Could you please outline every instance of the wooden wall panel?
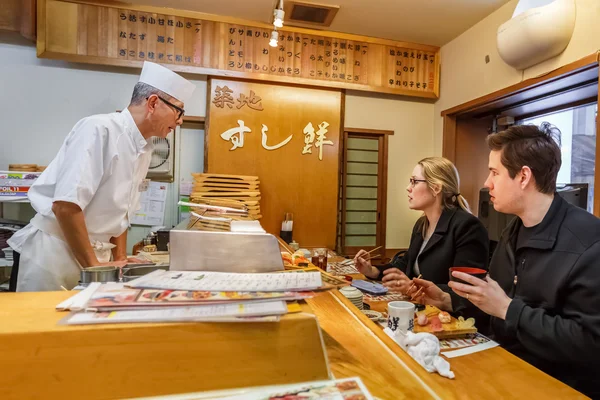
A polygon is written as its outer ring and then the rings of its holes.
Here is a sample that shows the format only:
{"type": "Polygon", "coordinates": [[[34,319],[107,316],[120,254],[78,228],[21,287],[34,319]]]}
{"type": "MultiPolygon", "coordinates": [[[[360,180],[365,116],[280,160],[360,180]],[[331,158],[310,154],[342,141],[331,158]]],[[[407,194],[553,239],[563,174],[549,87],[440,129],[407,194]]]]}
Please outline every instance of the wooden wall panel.
{"type": "Polygon", "coordinates": [[[0,0],[0,30],[4,30],[20,32],[22,36],[35,41],[36,27],[36,0],[0,0]]]}
{"type": "Polygon", "coordinates": [[[273,26],[181,10],[80,0],[38,0],[45,12],[40,12],[39,30],[45,30],[47,46],[39,46],[39,56],[74,61],[139,67],[144,60],[167,64],[174,70],[221,76],[390,93],[437,99],[439,95],[439,74],[440,56],[438,47],[352,35],[288,27],[280,30],[278,47],[269,47],[269,40],[273,26]],[[77,8],[76,13],[58,14],[50,11],[66,6],[77,8]],[[118,45],[118,54],[102,51],[108,41],[118,45]],[[119,27],[117,39],[106,25],[119,27]],[[63,24],[69,30],[61,31],[53,28],[63,24]],[[76,42],[76,51],[72,51],[72,42],[76,42]],[[106,14],[108,9],[118,12],[106,14]]]}
{"type": "Polygon", "coordinates": [[[207,172],[216,173],[258,176],[260,180],[262,225],[270,233],[279,233],[285,212],[294,213],[294,225],[293,238],[303,246],[335,246],[337,214],[342,93],[332,90],[323,90],[237,81],[211,79],[209,87],[209,107],[205,163],[207,172]],[[233,148],[232,140],[222,139],[221,134],[232,128],[238,127],[241,121],[252,131],[244,134],[243,147],[233,148]],[[307,135],[303,134],[310,122],[316,136],[322,125],[325,136],[322,140],[332,142],[316,148],[318,137],[308,148],[312,153],[302,154],[306,146],[307,135]],[[275,150],[268,150],[263,147],[262,129],[266,129],[266,146],[275,146],[291,136],[290,142],[275,150]],[[239,102],[242,97],[254,95],[254,109],[239,102]],[[218,101],[218,96],[224,94],[225,89],[228,94],[226,102],[218,101]],[[318,159],[321,148],[322,160],[318,159]]]}
{"type": "Polygon", "coordinates": [[[478,215],[478,210],[479,190],[483,188],[489,172],[488,168],[489,150],[486,140],[486,138],[492,125],[492,117],[478,120],[472,119],[457,119],[455,126],[456,148],[453,162],[454,161],[460,176],[460,192],[466,198],[470,205],[474,215],[478,215]]]}

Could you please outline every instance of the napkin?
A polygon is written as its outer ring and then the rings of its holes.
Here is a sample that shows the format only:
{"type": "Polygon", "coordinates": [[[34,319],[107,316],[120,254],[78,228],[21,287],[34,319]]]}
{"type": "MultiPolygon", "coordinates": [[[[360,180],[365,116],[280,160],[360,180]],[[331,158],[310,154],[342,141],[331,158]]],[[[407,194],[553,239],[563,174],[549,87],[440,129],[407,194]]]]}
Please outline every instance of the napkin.
{"type": "Polygon", "coordinates": [[[408,332],[404,334],[399,331],[394,332],[386,327],[384,330],[386,334],[396,341],[409,355],[429,372],[436,372],[445,377],[450,379],[454,379],[455,375],[450,369],[450,364],[440,356],[440,345],[437,337],[429,333],[418,333],[408,332]]]}

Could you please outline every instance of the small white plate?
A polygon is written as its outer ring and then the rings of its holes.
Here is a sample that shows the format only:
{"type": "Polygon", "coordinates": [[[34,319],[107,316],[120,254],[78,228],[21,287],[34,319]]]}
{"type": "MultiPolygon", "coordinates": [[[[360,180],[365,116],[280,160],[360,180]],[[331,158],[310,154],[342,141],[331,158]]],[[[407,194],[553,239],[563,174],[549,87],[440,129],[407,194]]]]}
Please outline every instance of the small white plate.
{"type": "Polygon", "coordinates": [[[383,316],[380,312],[369,310],[362,310],[363,313],[371,320],[376,322],[381,319],[383,318],[383,316]]]}

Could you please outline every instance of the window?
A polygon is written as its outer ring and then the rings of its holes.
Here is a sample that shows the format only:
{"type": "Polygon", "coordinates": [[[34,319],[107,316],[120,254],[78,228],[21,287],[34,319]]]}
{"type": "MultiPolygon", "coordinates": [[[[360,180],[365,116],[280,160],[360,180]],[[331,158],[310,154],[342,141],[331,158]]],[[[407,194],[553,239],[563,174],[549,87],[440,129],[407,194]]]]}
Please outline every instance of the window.
{"type": "Polygon", "coordinates": [[[521,120],[518,124],[530,124],[539,125],[543,122],[548,122],[556,126],[561,132],[561,142],[562,164],[557,180],[557,184],[576,183],[588,183],[588,195],[587,210],[593,213],[595,160],[596,156],[596,131],[597,103],[562,110],[558,112],[521,120]]]}
{"type": "Polygon", "coordinates": [[[340,197],[338,209],[338,251],[345,255],[353,255],[361,249],[371,249],[385,244],[385,220],[387,172],[387,135],[386,131],[373,131],[351,130],[344,133],[343,155],[341,160],[340,173],[340,197]]]}

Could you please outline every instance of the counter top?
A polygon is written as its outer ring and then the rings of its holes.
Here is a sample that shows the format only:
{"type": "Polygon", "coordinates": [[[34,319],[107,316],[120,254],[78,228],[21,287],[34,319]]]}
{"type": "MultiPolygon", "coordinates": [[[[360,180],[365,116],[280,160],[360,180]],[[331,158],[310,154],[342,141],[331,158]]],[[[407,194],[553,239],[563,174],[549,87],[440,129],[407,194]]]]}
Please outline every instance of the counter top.
{"type": "Polygon", "coordinates": [[[378,325],[371,321],[338,291],[334,291],[321,294],[308,302],[319,320],[324,336],[332,372],[336,378],[359,376],[365,383],[372,394],[382,399],[396,400],[403,399],[502,399],[587,398],[583,395],[499,347],[468,355],[454,358],[449,361],[456,378],[452,380],[442,377],[438,374],[430,374],[388,337],[378,325]]]}
{"type": "Polygon", "coordinates": [[[278,324],[236,323],[121,324],[90,326],[65,326],[56,324],[67,313],[54,311],[54,306],[72,294],[68,292],[22,293],[0,294],[0,367],[9,398],[23,398],[23,389],[29,395],[37,393],[41,386],[49,397],[55,394],[69,397],[92,385],[111,383],[103,393],[107,397],[115,397],[116,393],[140,396],[174,393],[168,385],[175,385],[183,391],[214,390],[231,381],[234,367],[232,361],[223,366],[209,361],[230,355],[246,363],[247,373],[242,380],[246,386],[275,383],[281,376],[267,371],[272,360],[280,361],[279,369],[290,366],[289,373],[322,379],[320,348],[321,339],[314,335],[314,313],[320,325],[331,372],[335,378],[360,377],[373,395],[383,400],[418,399],[436,399],[585,398],[584,396],[499,347],[449,360],[456,377],[452,380],[427,372],[406,353],[373,322],[337,291],[320,292],[303,307],[304,313],[288,315],[278,324]],[[144,385],[141,391],[116,391],[119,386],[131,385],[133,380],[137,386],[144,385]],[[193,382],[200,375],[212,389],[200,389],[193,382]],[[264,350],[263,346],[277,346],[275,358],[264,350]],[[300,359],[316,359],[314,363],[302,363],[300,359]],[[107,361],[118,359],[117,368],[107,361]]]}

